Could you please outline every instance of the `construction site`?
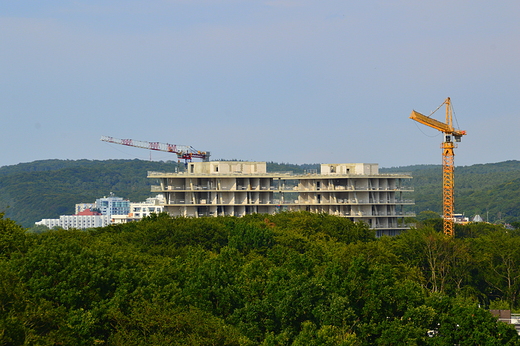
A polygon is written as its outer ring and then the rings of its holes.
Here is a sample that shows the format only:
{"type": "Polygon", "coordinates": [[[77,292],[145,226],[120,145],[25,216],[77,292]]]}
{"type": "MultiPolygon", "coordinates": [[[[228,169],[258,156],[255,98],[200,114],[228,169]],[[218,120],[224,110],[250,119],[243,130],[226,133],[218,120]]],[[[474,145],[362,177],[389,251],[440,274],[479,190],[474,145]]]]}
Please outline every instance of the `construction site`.
{"type": "MultiPolygon", "coordinates": [[[[411,174],[380,174],[378,164],[362,163],[343,163],[321,164],[319,173],[293,174],[289,172],[267,172],[266,162],[210,161],[210,151],[199,151],[190,146],[155,142],[148,142],[102,136],[101,140],[111,143],[177,154],[178,162],[185,161],[175,172],[149,172],[147,177],[157,182],[152,188],[152,192],[161,194],[164,198],[164,210],[173,216],[194,217],[225,216],[242,216],[255,213],[271,214],[282,211],[307,211],[315,213],[325,213],[363,222],[376,231],[376,236],[395,235],[408,228],[405,218],[416,216],[405,207],[414,205],[411,174]],[[200,158],[203,162],[192,162],[200,158]]],[[[413,110],[409,118],[443,133],[444,139],[441,145],[443,174],[443,230],[446,235],[454,237],[454,148],[466,132],[454,128],[451,101],[448,97],[429,117],[413,110]],[[446,109],[445,123],[430,117],[443,105],[446,109]]]]}
{"type": "Polygon", "coordinates": [[[267,172],[266,162],[209,161],[209,153],[195,150],[191,147],[163,143],[116,139],[112,137],[102,137],[101,140],[112,143],[168,152],[177,154],[179,161],[184,160],[184,164],[178,165],[176,172],[149,172],[147,177],[154,180],[151,191],[164,197],[164,210],[173,216],[193,217],[240,216],[256,213],[272,214],[282,211],[307,211],[315,213],[326,213],[363,222],[376,231],[377,236],[395,235],[408,228],[404,218],[416,216],[413,212],[406,211],[406,207],[414,204],[411,194],[413,190],[411,183],[412,177],[407,174],[380,174],[378,164],[356,163],[343,163],[321,164],[319,172],[296,174],[290,172],[267,172]],[[192,162],[194,158],[202,159],[202,162],[192,162]]]}
{"type": "Polygon", "coordinates": [[[317,213],[325,213],[348,218],[354,221],[363,221],[379,235],[394,235],[407,228],[404,220],[404,216],[415,216],[405,212],[404,206],[413,204],[413,200],[405,198],[405,194],[413,191],[410,185],[411,176],[403,174],[379,174],[377,164],[321,164],[321,173],[296,175],[289,172],[266,172],[266,162],[213,161],[215,162],[189,162],[187,171],[174,173],[149,172],[147,176],[160,184],[152,186],[152,192],[162,194],[165,198],[164,210],[173,216],[198,217],[209,216],[242,216],[254,213],[272,214],[281,211],[307,211],[317,213]]]}

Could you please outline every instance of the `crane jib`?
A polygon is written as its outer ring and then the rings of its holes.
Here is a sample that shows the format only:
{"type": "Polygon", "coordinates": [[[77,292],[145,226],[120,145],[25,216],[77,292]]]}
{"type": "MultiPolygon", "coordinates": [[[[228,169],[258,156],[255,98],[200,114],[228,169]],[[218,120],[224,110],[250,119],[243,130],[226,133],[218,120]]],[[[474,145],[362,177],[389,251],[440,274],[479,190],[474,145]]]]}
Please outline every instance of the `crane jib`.
{"type": "Polygon", "coordinates": [[[176,154],[180,158],[187,159],[196,158],[200,158],[205,160],[209,160],[209,152],[202,151],[198,151],[191,146],[170,144],[169,143],[153,142],[140,141],[131,139],[119,139],[112,137],[106,136],[102,136],[101,140],[111,143],[135,147],[152,150],[162,151],[176,154]]]}

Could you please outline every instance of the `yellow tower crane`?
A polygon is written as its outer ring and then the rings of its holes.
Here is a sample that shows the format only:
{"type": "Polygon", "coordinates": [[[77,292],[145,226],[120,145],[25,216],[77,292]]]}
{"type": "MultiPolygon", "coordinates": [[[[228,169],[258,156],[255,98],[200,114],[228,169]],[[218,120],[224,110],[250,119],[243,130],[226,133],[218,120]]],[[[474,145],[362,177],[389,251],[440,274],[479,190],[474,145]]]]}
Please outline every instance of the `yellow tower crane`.
{"type": "Polygon", "coordinates": [[[443,228],[445,235],[454,236],[454,219],[453,215],[454,211],[454,149],[456,146],[454,142],[460,142],[463,135],[467,135],[465,131],[458,130],[454,129],[452,115],[453,111],[451,105],[450,98],[447,98],[430,116],[426,116],[413,110],[410,116],[410,118],[420,123],[438,130],[444,133],[444,140],[441,146],[442,150],[443,164],[443,228]],[[444,123],[429,117],[444,105],[446,105],[446,120],[444,123]]]}

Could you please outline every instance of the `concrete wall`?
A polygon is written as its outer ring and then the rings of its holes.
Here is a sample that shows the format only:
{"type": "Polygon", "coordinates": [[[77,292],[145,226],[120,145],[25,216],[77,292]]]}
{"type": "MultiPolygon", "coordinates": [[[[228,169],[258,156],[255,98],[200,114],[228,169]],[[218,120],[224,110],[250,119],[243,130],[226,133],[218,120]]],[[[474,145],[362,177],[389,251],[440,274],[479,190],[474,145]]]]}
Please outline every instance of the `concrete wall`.
{"type": "Polygon", "coordinates": [[[344,163],[339,164],[321,164],[321,174],[327,175],[336,174],[341,175],[345,174],[368,175],[374,175],[378,174],[378,164],[356,163],[350,163],[348,164],[344,163]]]}
{"type": "Polygon", "coordinates": [[[212,162],[194,162],[188,164],[188,174],[228,174],[232,173],[251,174],[266,173],[266,162],[247,162],[225,161],[214,161],[212,162]]]}

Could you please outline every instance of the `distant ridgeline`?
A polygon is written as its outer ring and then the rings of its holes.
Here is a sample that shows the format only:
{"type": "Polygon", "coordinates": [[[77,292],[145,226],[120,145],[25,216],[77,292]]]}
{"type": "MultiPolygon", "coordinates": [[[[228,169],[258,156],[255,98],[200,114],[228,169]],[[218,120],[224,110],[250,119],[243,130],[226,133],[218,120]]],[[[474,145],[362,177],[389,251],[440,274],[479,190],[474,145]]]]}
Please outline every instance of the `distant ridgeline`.
{"type": "MultiPolygon", "coordinates": [[[[180,167],[176,161],[157,162],[136,160],[45,160],[0,167],[0,212],[5,212],[7,216],[25,227],[31,227],[37,221],[43,218],[56,218],[63,214],[72,214],[74,205],[79,202],[94,200],[100,196],[107,195],[111,192],[130,200],[144,200],[152,195],[150,191],[151,179],[147,178],[147,171],[173,172],[180,167]]],[[[455,212],[471,217],[478,214],[491,222],[514,222],[520,220],[520,201],[517,196],[520,192],[520,161],[504,161],[506,162],[457,167],[455,173],[455,212]]],[[[380,173],[406,172],[412,174],[415,189],[414,198],[416,202],[414,211],[418,214],[422,211],[432,211],[440,214],[442,205],[441,193],[442,173],[440,165],[415,165],[380,169],[380,173]]],[[[294,164],[267,162],[267,171],[291,171],[295,173],[317,172],[320,164],[294,164]]]]}

